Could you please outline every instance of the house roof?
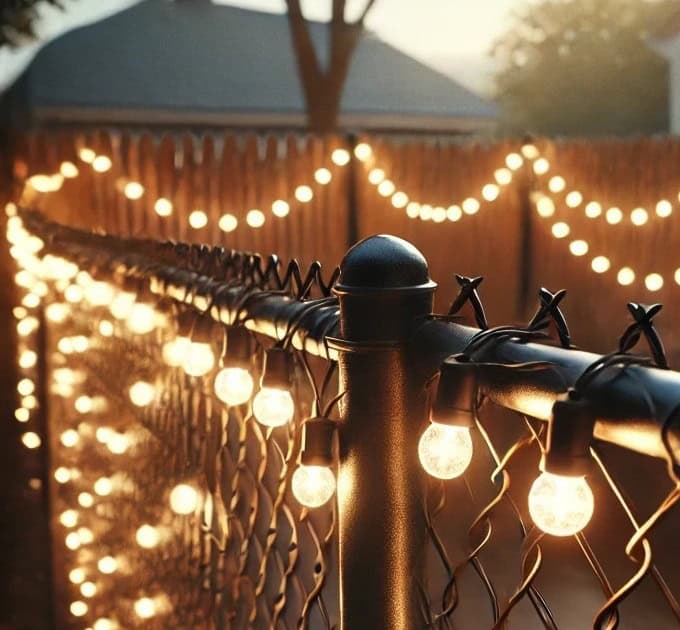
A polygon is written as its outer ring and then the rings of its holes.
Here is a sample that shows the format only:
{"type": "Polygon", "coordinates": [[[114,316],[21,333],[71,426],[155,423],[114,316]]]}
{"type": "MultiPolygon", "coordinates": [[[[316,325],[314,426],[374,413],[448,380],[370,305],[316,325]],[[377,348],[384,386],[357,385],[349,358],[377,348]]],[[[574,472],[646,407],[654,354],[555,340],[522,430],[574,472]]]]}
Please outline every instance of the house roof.
{"type": "MultiPolygon", "coordinates": [[[[286,16],[246,10],[205,1],[146,0],[99,22],[66,33],[40,51],[21,80],[21,95],[37,120],[138,123],[168,123],[302,127],[305,119],[304,102],[286,16]]],[[[340,126],[347,128],[469,131],[491,125],[496,117],[496,107],[445,76],[392,47],[366,32],[355,52],[342,100],[340,126]]],[[[327,50],[329,30],[326,24],[310,23],[310,33],[321,58],[327,50]]]]}

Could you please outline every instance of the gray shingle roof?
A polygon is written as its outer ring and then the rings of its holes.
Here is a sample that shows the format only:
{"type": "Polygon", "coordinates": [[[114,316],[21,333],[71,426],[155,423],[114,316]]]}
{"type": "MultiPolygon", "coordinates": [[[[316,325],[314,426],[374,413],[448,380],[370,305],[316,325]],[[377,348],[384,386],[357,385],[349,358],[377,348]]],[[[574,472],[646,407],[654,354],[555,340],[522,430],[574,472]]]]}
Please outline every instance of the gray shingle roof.
{"type": "MultiPolygon", "coordinates": [[[[197,122],[243,122],[261,119],[261,123],[288,124],[304,120],[304,101],[298,78],[286,16],[246,10],[203,1],[169,2],[165,0],[146,0],[100,22],[68,32],[46,46],[35,58],[22,82],[24,99],[44,117],[95,118],[102,113],[122,119],[129,115],[155,120],[193,120],[197,122]]],[[[355,53],[342,101],[344,126],[422,128],[478,128],[489,124],[496,117],[496,107],[448,78],[400,52],[367,32],[355,53]]],[[[314,22],[310,29],[318,51],[327,50],[328,27],[314,22]]]]}

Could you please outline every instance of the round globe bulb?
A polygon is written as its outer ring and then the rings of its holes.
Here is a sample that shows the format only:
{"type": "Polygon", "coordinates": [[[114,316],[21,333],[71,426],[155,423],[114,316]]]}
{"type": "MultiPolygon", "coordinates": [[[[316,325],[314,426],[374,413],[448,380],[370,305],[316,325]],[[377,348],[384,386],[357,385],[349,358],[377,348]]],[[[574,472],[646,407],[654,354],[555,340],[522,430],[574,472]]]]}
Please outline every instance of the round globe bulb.
{"type": "Polygon", "coordinates": [[[137,529],[135,537],[138,545],[143,548],[149,549],[157,546],[160,541],[160,535],[157,529],[151,525],[147,524],[144,524],[137,529]]]}
{"type": "Polygon", "coordinates": [[[294,414],[294,402],[291,393],[286,390],[269,387],[263,387],[256,395],[253,400],[253,413],[257,421],[266,426],[273,427],[282,426],[290,422],[294,414]]]}
{"type": "Polygon", "coordinates": [[[432,422],[428,428],[424,431],[419,441],[418,448],[419,459],[426,472],[432,476],[441,479],[450,479],[460,476],[467,468],[472,458],[473,452],[473,447],[469,428],[460,426],[448,425],[432,422]]]}
{"type": "Polygon", "coordinates": [[[211,346],[207,343],[191,342],[187,348],[183,360],[183,369],[187,375],[199,377],[205,375],[213,368],[215,360],[211,346]]]}
{"type": "Polygon", "coordinates": [[[534,523],[543,531],[554,536],[569,536],[580,532],[588,523],[592,516],[594,508],[594,496],[584,477],[569,477],[543,472],[534,482],[529,493],[529,510],[534,523]]]}
{"type": "Polygon", "coordinates": [[[147,619],[153,617],[156,612],[156,604],[154,600],[148,597],[142,597],[135,601],[134,605],[134,609],[137,616],[143,619],[147,619]]]}
{"type": "Polygon", "coordinates": [[[324,504],[331,498],[335,491],[336,485],[335,477],[330,468],[323,466],[309,466],[301,465],[294,473],[292,479],[292,487],[293,493],[298,502],[307,507],[314,508],[318,507],[324,504]]]}
{"type": "Polygon", "coordinates": [[[195,512],[198,506],[199,496],[195,488],[187,484],[177,484],[172,490],[170,494],[170,504],[172,511],[179,515],[188,515],[195,512]]]}
{"type": "Polygon", "coordinates": [[[156,393],[155,387],[152,384],[145,381],[137,381],[129,388],[129,396],[131,401],[135,406],[142,407],[148,406],[154,400],[156,393]]]}
{"type": "Polygon", "coordinates": [[[253,379],[247,369],[238,367],[228,367],[220,370],[215,377],[214,387],[217,397],[222,401],[228,405],[234,406],[244,404],[251,398],[254,386],[253,379]]]}
{"type": "Polygon", "coordinates": [[[191,342],[187,337],[180,336],[172,340],[165,343],[162,350],[163,361],[170,367],[178,367],[182,365],[185,356],[188,352],[191,342]]]}
{"type": "Polygon", "coordinates": [[[132,332],[138,334],[145,334],[150,332],[155,328],[156,322],[155,311],[150,305],[142,303],[136,303],[132,305],[130,312],[126,321],[128,329],[132,332]]]}
{"type": "Polygon", "coordinates": [[[109,309],[113,317],[119,320],[127,319],[131,312],[136,298],[134,293],[123,291],[119,291],[112,300],[109,306],[109,309]]]}

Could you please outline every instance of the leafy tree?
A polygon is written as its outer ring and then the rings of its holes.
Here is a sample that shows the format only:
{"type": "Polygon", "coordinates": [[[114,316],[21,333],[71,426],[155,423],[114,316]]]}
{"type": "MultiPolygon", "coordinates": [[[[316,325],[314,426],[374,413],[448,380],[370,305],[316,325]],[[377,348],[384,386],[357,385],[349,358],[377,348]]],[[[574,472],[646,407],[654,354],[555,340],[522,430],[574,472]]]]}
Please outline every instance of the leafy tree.
{"type": "Polygon", "coordinates": [[[376,0],[368,0],[358,18],[350,23],[345,16],[346,0],[333,0],[331,19],[329,25],[329,61],[327,69],[323,68],[315,49],[306,20],[301,9],[300,0],[286,0],[291,34],[307,108],[308,126],[315,131],[325,132],[333,130],[337,125],[342,94],[349,70],[352,56],[363,34],[365,18],[376,0]]]}
{"type": "Polygon", "coordinates": [[[34,26],[35,21],[38,16],[37,5],[47,3],[63,9],[59,0],[0,0],[0,46],[18,46],[26,39],[31,39],[35,37],[34,26]]]}
{"type": "Polygon", "coordinates": [[[526,3],[513,17],[513,25],[494,45],[492,54],[500,64],[495,79],[496,97],[503,108],[508,126],[515,131],[533,131],[538,133],[587,135],[660,132],[668,129],[668,71],[666,63],[648,44],[653,34],[678,7],[678,0],[542,0],[538,4],[526,3]]]}

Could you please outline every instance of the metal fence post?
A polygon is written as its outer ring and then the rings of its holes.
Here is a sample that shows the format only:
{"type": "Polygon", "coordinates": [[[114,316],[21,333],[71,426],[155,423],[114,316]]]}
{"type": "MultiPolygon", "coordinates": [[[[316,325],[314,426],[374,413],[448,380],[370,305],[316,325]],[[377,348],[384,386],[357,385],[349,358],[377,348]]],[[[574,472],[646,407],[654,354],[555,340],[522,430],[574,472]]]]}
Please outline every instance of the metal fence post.
{"type": "Polygon", "coordinates": [[[427,530],[424,515],[424,477],[418,461],[416,444],[427,417],[425,378],[411,363],[408,341],[416,324],[431,313],[435,284],[430,280],[426,261],[417,249],[402,239],[381,235],[365,239],[349,250],[341,265],[341,274],[335,290],[340,300],[340,340],[336,341],[339,354],[341,388],[347,393],[341,401],[340,458],[338,485],[341,626],[345,630],[422,630],[426,623],[422,588],[427,530]]]}

